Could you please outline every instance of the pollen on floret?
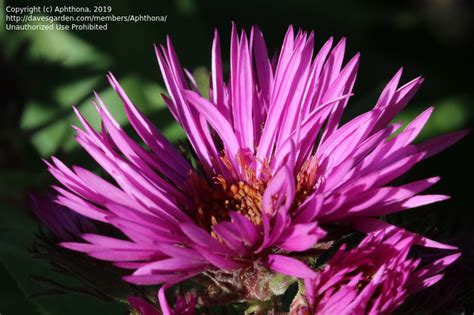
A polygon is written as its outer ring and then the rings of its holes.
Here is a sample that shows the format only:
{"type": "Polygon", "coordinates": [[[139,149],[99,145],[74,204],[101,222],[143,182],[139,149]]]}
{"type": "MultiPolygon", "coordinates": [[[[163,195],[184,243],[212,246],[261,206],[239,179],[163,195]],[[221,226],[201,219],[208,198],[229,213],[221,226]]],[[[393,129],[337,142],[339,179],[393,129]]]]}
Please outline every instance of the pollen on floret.
{"type": "MultiPolygon", "coordinates": [[[[255,157],[242,154],[238,154],[236,160],[240,168],[240,173],[244,175],[242,179],[238,179],[230,180],[219,174],[213,177],[211,181],[204,179],[194,172],[189,175],[189,187],[192,187],[194,209],[189,209],[189,213],[194,214],[195,221],[203,228],[207,230],[216,238],[218,238],[212,230],[212,226],[226,220],[230,220],[229,211],[235,211],[242,215],[256,225],[262,224],[262,215],[264,211],[262,202],[266,187],[270,181],[272,172],[269,162],[265,162],[257,161],[255,157]],[[262,167],[261,175],[258,178],[254,168],[256,163],[261,163],[262,167]]],[[[317,159],[311,158],[303,164],[301,168],[294,178],[295,184],[295,197],[292,203],[292,208],[297,208],[314,192],[318,178],[317,173],[317,159]]],[[[224,154],[221,160],[232,170],[231,160],[224,154]]],[[[275,195],[271,197],[276,200],[279,196],[275,195]]]]}

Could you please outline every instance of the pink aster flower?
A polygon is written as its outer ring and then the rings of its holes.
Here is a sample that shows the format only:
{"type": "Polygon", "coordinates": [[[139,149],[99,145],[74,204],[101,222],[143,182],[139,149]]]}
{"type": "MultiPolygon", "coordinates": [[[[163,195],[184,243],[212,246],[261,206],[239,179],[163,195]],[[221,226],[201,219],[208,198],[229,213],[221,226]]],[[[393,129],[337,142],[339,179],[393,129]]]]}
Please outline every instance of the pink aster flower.
{"type": "Polygon", "coordinates": [[[275,271],[304,279],[316,274],[303,263],[283,253],[307,251],[327,234],[319,224],[334,221],[352,223],[356,220],[387,214],[445,199],[439,195],[417,195],[439,180],[432,178],[397,187],[386,186],[422,160],[440,151],[462,137],[463,132],[440,137],[418,145],[411,144],[431,114],[431,108],[420,115],[397,136],[387,140],[401,125],[389,123],[402,110],[421,84],[420,77],[398,88],[401,71],[387,84],[374,109],[342,125],[341,117],[351,95],[359,62],[358,53],[344,65],[345,38],[334,46],[332,38],[314,55],[314,34],[300,31],[295,36],[292,26],[287,32],[280,53],[270,60],[260,29],[252,28],[249,38],[244,31],[239,36],[234,25],[231,36],[229,81],[224,82],[219,37],[216,31],[212,48],[212,68],[209,100],[200,95],[193,77],[182,68],[169,38],[165,46],[156,47],[156,54],[169,95],[163,96],[171,112],[186,133],[196,161],[197,168],[171,145],[131,101],[112,74],[107,75],[110,83],[122,101],[129,121],[148,149],[144,148],[125,133],[96,93],[95,105],[102,121],[103,131],[95,131],[77,110],[75,111],[84,129],[77,128],[77,141],[110,176],[112,181],[104,179],[79,166],[68,167],[54,157],[48,165],[51,173],[61,182],[57,202],[87,217],[114,226],[123,233],[123,238],[94,234],[82,235],[84,242],[63,242],[63,246],[132,270],[125,280],[142,285],[165,283],[160,290],[160,301],[165,304],[164,289],[210,268],[232,270],[259,263],[275,271]]]}
{"type": "Polygon", "coordinates": [[[447,266],[453,263],[461,255],[457,253],[449,255],[430,263],[421,263],[421,258],[412,258],[409,254],[411,248],[419,242],[418,237],[399,229],[387,228],[374,233],[370,233],[355,249],[346,250],[344,246],[333,256],[315,278],[306,281],[306,296],[313,314],[389,314],[402,304],[406,298],[439,281],[444,276],[441,272],[447,266]]]}

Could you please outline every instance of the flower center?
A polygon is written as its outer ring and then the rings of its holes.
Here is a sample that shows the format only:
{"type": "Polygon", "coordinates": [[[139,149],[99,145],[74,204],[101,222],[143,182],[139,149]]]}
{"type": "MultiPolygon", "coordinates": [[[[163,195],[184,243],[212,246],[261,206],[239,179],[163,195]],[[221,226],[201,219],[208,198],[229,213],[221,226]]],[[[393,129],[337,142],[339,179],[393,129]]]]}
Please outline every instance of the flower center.
{"type": "MultiPolygon", "coordinates": [[[[233,211],[237,212],[249,219],[253,224],[258,225],[262,224],[262,216],[264,212],[262,205],[263,195],[268,184],[271,180],[271,176],[263,176],[263,179],[258,179],[254,176],[250,176],[247,174],[254,174],[253,171],[246,171],[247,177],[246,181],[229,182],[221,175],[215,176],[214,181],[210,183],[195,173],[190,174],[188,185],[193,198],[194,208],[189,212],[193,213],[195,222],[205,229],[212,233],[212,226],[220,222],[225,221],[230,219],[229,212],[233,211]]],[[[295,179],[295,194],[290,211],[295,210],[303,203],[305,199],[315,191],[317,182],[316,165],[315,159],[310,159],[301,167],[295,179]]]]}
{"type": "Polygon", "coordinates": [[[304,200],[316,190],[318,180],[317,171],[317,162],[316,158],[311,158],[305,162],[298,173],[296,177],[295,198],[294,197],[293,207],[297,208],[302,204],[304,200]]]}
{"type": "Polygon", "coordinates": [[[204,228],[210,231],[212,226],[222,221],[230,219],[229,214],[230,211],[235,211],[243,215],[256,225],[261,224],[262,204],[262,197],[266,185],[262,182],[257,182],[252,185],[242,181],[233,183],[229,183],[221,176],[216,176],[213,184],[210,185],[201,178],[197,179],[201,184],[201,188],[199,194],[195,196],[194,200],[195,208],[195,218],[198,224],[204,228]]]}

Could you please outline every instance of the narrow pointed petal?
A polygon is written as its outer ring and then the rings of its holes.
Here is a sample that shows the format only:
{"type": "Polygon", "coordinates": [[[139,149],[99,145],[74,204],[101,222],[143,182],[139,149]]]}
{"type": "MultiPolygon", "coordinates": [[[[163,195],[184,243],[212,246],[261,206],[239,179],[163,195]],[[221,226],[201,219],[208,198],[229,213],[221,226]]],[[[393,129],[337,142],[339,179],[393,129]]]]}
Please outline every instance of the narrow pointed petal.
{"type": "Polygon", "coordinates": [[[316,272],[312,270],[302,262],[296,259],[280,255],[275,255],[273,254],[268,256],[268,262],[269,268],[275,271],[283,274],[300,278],[304,279],[307,278],[311,278],[316,276],[316,272]]]}

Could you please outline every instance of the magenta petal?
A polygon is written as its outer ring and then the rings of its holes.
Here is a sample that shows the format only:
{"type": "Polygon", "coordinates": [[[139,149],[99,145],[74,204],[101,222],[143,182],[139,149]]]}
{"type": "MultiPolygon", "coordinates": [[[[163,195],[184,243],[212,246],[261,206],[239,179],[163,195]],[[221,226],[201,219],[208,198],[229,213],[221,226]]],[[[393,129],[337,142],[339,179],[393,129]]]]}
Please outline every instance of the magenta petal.
{"type": "Polygon", "coordinates": [[[461,253],[456,253],[441,258],[429,264],[424,266],[419,270],[418,270],[414,276],[417,277],[423,278],[424,277],[430,277],[442,271],[448,266],[452,264],[461,257],[461,253]]]}
{"type": "Polygon", "coordinates": [[[216,234],[232,249],[238,251],[242,255],[246,254],[246,249],[244,248],[243,241],[239,232],[239,231],[234,228],[234,224],[227,222],[224,222],[217,224],[212,227],[216,234]]]}
{"type": "MultiPolygon", "coordinates": [[[[371,218],[365,218],[363,219],[356,219],[352,221],[356,229],[362,232],[367,233],[375,233],[382,230],[386,229],[389,231],[397,231],[402,229],[398,227],[377,219],[371,218]]],[[[458,249],[456,246],[440,243],[410,232],[406,231],[405,232],[416,236],[416,244],[427,247],[431,248],[444,249],[454,250],[458,249]]]]}
{"type": "Polygon", "coordinates": [[[213,102],[224,117],[228,120],[230,115],[229,109],[226,105],[225,100],[225,85],[223,79],[221,53],[219,34],[216,29],[214,32],[214,38],[212,48],[212,74],[211,78],[212,80],[212,90],[211,97],[213,102]]]}
{"type": "Polygon", "coordinates": [[[230,63],[236,67],[231,68],[232,81],[240,84],[232,84],[231,91],[233,114],[233,119],[235,134],[239,141],[241,148],[246,148],[253,152],[254,148],[254,134],[252,116],[253,101],[254,95],[253,73],[252,69],[250,53],[246,34],[243,32],[238,45],[237,60],[230,63]]]}
{"type": "Polygon", "coordinates": [[[230,270],[237,269],[244,266],[244,264],[235,260],[231,257],[219,254],[214,253],[213,249],[201,248],[198,247],[197,249],[203,257],[205,257],[209,262],[211,264],[220,269],[226,270],[230,270]]]}
{"type": "Polygon", "coordinates": [[[315,277],[317,273],[309,268],[306,264],[296,259],[285,256],[272,254],[268,256],[268,262],[269,268],[277,272],[287,275],[305,279],[306,278],[310,278],[315,277]]]}
{"type": "Polygon", "coordinates": [[[254,27],[254,51],[256,63],[256,70],[258,81],[262,91],[263,97],[268,105],[269,99],[273,82],[273,75],[266,45],[264,41],[262,33],[258,27],[254,27]]]}
{"type": "Polygon", "coordinates": [[[392,79],[390,81],[385,87],[380,96],[375,106],[376,108],[379,107],[385,107],[389,105],[393,98],[397,89],[399,82],[403,72],[403,68],[400,68],[396,73],[392,79]]]}
{"type": "Polygon", "coordinates": [[[229,123],[209,101],[203,98],[194,92],[190,91],[184,91],[184,94],[188,101],[193,105],[195,109],[201,113],[212,126],[216,131],[219,135],[222,141],[229,152],[229,155],[232,159],[237,156],[237,154],[240,148],[239,143],[233,130],[229,123]]]}
{"type": "Polygon", "coordinates": [[[290,251],[303,251],[309,249],[315,245],[317,241],[324,237],[326,235],[325,231],[317,226],[317,223],[311,223],[307,224],[297,224],[291,228],[289,232],[281,237],[282,241],[278,246],[283,249],[290,251]]]}
{"type": "Polygon", "coordinates": [[[233,222],[237,227],[241,234],[243,240],[246,244],[248,246],[252,246],[256,241],[258,237],[257,232],[255,225],[242,215],[236,212],[230,212],[230,218],[231,216],[233,222]]]}
{"type": "Polygon", "coordinates": [[[132,275],[142,275],[153,274],[157,271],[162,272],[170,271],[179,272],[184,272],[190,270],[194,270],[199,268],[203,269],[206,264],[205,262],[194,261],[188,259],[169,258],[157,261],[156,261],[139,268],[132,275]]]}
{"type": "Polygon", "coordinates": [[[417,151],[425,153],[424,158],[430,157],[436,154],[450,146],[454,144],[468,134],[470,130],[463,130],[455,132],[449,134],[440,136],[426,141],[418,145],[417,146],[417,151]]]}
{"type": "Polygon", "coordinates": [[[288,210],[293,200],[295,192],[295,186],[293,177],[289,169],[284,165],[271,180],[269,184],[265,190],[263,197],[262,206],[266,213],[271,215],[277,211],[282,208],[284,212],[288,210]]]}
{"type": "Polygon", "coordinates": [[[190,241],[204,248],[212,249],[213,252],[224,254],[230,254],[231,252],[228,248],[220,243],[214,238],[210,236],[210,234],[201,228],[193,224],[189,223],[184,224],[180,225],[181,230],[189,237],[190,241]]]}
{"type": "Polygon", "coordinates": [[[166,298],[165,291],[167,289],[172,286],[169,284],[165,284],[159,289],[158,294],[158,299],[160,304],[161,310],[162,308],[163,315],[173,315],[171,307],[170,307],[166,298]]]}

